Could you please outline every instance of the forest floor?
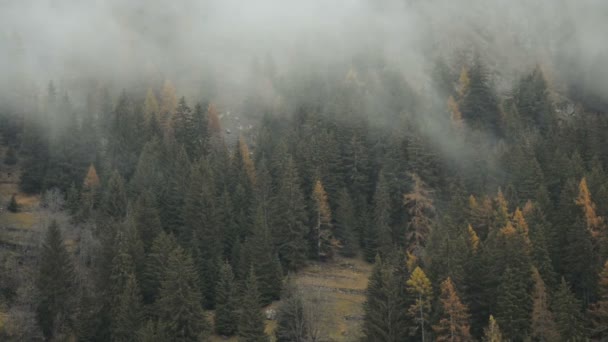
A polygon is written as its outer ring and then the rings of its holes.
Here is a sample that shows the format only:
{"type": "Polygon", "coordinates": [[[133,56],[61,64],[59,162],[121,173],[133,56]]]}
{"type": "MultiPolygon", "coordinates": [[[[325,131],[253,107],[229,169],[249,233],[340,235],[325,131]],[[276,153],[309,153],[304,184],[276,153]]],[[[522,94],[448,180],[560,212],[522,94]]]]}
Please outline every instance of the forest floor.
{"type": "MultiPolygon", "coordinates": [[[[365,299],[365,291],[372,266],[360,259],[338,257],[334,261],[323,263],[311,263],[295,275],[297,284],[303,292],[304,296],[313,306],[315,318],[319,320],[320,335],[327,337],[326,341],[358,341],[361,337],[361,325],[363,317],[363,303],[365,299]]],[[[276,320],[266,320],[266,332],[273,337],[276,326],[276,320]]],[[[216,342],[223,341],[237,341],[237,338],[226,338],[214,335],[210,341],[216,342]]],[[[280,300],[268,306],[264,311],[276,310],[280,300]]]]}

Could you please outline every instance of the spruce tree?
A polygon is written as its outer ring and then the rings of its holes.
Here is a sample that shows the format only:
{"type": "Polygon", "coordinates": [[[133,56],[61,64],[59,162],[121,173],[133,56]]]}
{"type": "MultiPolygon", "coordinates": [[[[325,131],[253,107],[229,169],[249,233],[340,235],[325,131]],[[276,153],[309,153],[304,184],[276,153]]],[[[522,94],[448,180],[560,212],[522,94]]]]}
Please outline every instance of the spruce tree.
{"type": "Polygon", "coordinates": [[[180,247],[176,247],[169,255],[161,280],[161,287],[159,293],[159,298],[156,304],[156,312],[158,312],[159,319],[166,327],[166,331],[171,340],[180,341],[198,341],[205,338],[211,330],[201,307],[201,296],[199,284],[199,277],[195,269],[193,261],[190,255],[180,247]]]}
{"type": "Polygon", "coordinates": [[[114,322],[113,326],[112,340],[115,341],[125,341],[124,342],[136,340],[138,330],[143,323],[144,313],[141,296],[137,282],[137,281],[132,273],[128,278],[122,293],[119,297],[118,306],[116,309],[116,316],[113,317],[114,322]]]}
{"type": "Polygon", "coordinates": [[[562,278],[561,283],[554,294],[551,307],[560,337],[562,341],[581,341],[586,339],[585,326],[585,320],[582,314],[580,302],[576,298],[570,289],[564,278],[562,278]]]}
{"type": "Polygon", "coordinates": [[[405,291],[405,280],[407,280],[407,276],[406,272],[398,272],[397,267],[405,268],[405,264],[397,265],[393,265],[390,258],[384,260],[378,255],[369,279],[368,286],[366,292],[366,300],[363,306],[364,312],[363,331],[366,341],[390,341],[394,342],[406,340],[409,335],[409,326],[410,322],[407,316],[408,295],[405,291]]]}
{"type": "Polygon", "coordinates": [[[144,277],[142,283],[142,291],[145,303],[150,304],[158,299],[162,278],[164,275],[168,266],[169,255],[178,247],[178,245],[173,236],[165,233],[166,232],[161,232],[154,240],[146,259],[144,277]]]}
{"type": "Polygon", "coordinates": [[[127,206],[127,197],[125,189],[124,181],[118,171],[114,169],[109,179],[104,191],[101,204],[101,209],[104,215],[110,219],[119,220],[126,216],[127,206]]]}
{"type": "Polygon", "coordinates": [[[272,230],[279,256],[286,269],[295,270],[304,265],[306,257],[306,243],[304,238],[307,231],[306,226],[307,216],[304,199],[302,193],[296,168],[292,158],[289,156],[282,166],[281,175],[278,184],[278,188],[273,200],[273,207],[271,220],[272,224],[272,230]]]}
{"type": "Polygon", "coordinates": [[[368,259],[374,255],[379,254],[383,255],[392,248],[393,242],[393,238],[390,223],[391,204],[390,195],[387,182],[382,172],[379,177],[373,199],[374,211],[374,226],[373,230],[375,239],[371,242],[374,248],[368,248],[369,251],[367,257],[368,259]]]}
{"type": "Polygon", "coordinates": [[[591,330],[590,332],[592,337],[601,340],[608,338],[608,260],[604,265],[604,266],[599,276],[598,285],[598,290],[599,300],[589,307],[589,315],[591,323],[591,330]]]}
{"type": "Polygon", "coordinates": [[[505,336],[510,339],[517,340],[522,340],[528,333],[530,321],[530,307],[531,301],[528,294],[528,288],[525,279],[521,279],[517,273],[512,268],[508,267],[505,271],[501,278],[501,282],[498,289],[496,314],[496,318],[505,336]]]}
{"type": "Polygon", "coordinates": [[[215,326],[215,330],[218,335],[226,336],[230,336],[236,333],[238,320],[238,314],[237,310],[238,306],[238,300],[232,268],[229,263],[224,262],[220,270],[220,275],[216,290],[215,326]]]}
{"type": "Polygon", "coordinates": [[[339,251],[340,254],[346,257],[352,257],[355,255],[358,248],[358,242],[355,229],[357,224],[355,210],[350,196],[345,188],[344,188],[339,191],[337,202],[337,209],[334,217],[335,221],[335,233],[336,237],[340,242],[341,247],[339,251]]]}
{"type": "Polygon", "coordinates": [[[39,293],[38,304],[36,310],[38,322],[46,339],[61,338],[65,337],[55,335],[65,333],[66,326],[70,324],[72,317],[74,289],[75,289],[74,269],[71,258],[65,247],[62,235],[59,226],[55,220],[48,227],[40,255],[37,278],[35,283],[39,293]]]}
{"type": "Polygon", "coordinates": [[[238,331],[239,341],[248,342],[264,342],[268,341],[268,337],[265,333],[265,320],[261,309],[259,293],[258,291],[256,277],[253,267],[251,267],[244,284],[243,292],[241,302],[241,310],[238,325],[238,331]]]}

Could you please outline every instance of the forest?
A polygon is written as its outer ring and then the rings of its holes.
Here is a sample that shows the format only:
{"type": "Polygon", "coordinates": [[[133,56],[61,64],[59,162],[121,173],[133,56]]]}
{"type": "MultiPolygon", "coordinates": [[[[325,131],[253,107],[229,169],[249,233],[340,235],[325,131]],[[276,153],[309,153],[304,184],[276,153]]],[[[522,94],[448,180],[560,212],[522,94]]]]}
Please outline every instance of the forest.
{"type": "Polygon", "coordinates": [[[428,60],[423,83],[383,51],[364,44],[343,52],[348,58],[327,59],[298,55],[286,62],[283,55],[265,51],[247,60],[242,83],[222,83],[220,69],[191,69],[203,75],[195,86],[174,69],[130,70],[128,75],[78,75],[32,76],[27,36],[4,35],[0,47],[8,52],[10,63],[1,63],[0,118],[0,339],[4,341],[298,341],[426,341],[605,341],[608,337],[608,98],[593,77],[580,70],[584,62],[533,56],[530,63],[499,65],[490,48],[474,45],[443,47],[428,60]],[[345,277],[333,269],[349,269],[365,279],[362,289],[335,289],[327,282],[312,288],[303,277],[345,277]],[[355,294],[362,298],[349,315],[335,318],[334,298],[355,294]]]}

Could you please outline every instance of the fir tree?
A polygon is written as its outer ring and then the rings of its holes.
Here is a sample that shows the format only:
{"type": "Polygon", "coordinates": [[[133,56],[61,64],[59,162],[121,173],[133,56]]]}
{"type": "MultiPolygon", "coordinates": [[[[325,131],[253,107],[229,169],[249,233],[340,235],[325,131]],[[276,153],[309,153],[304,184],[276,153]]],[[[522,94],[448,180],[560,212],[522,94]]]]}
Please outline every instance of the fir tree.
{"type": "Polygon", "coordinates": [[[393,240],[390,224],[390,214],[391,204],[390,195],[388,189],[388,185],[382,172],[379,177],[373,199],[374,207],[374,223],[375,241],[371,242],[375,248],[369,248],[370,252],[367,257],[369,258],[371,253],[384,255],[384,253],[392,248],[393,240]]]}
{"type": "Polygon", "coordinates": [[[507,338],[515,340],[522,340],[528,332],[530,321],[530,299],[528,293],[528,289],[524,279],[519,278],[517,273],[509,267],[505,271],[501,278],[501,282],[498,290],[497,307],[496,311],[497,320],[500,325],[503,332],[507,338]]]}

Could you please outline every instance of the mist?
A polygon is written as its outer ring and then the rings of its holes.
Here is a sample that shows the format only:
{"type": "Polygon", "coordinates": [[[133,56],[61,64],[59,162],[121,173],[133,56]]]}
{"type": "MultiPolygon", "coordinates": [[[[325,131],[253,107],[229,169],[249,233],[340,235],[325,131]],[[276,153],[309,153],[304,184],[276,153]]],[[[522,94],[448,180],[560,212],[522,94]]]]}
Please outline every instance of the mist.
{"type": "Polygon", "coordinates": [[[41,89],[51,79],[67,89],[76,87],[82,79],[91,79],[127,86],[142,80],[157,81],[169,79],[176,83],[179,92],[195,95],[207,77],[212,76],[224,91],[244,86],[254,61],[271,56],[279,71],[312,65],[320,68],[341,65],[348,67],[361,54],[373,55],[402,71],[409,83],[423,91],[428,85],[428,74],[437,56],[450,57],[459,51],[474,51],[482,56],[497,76],[499,89],[509,89],[513,80],[536,64],[542,64],[550,76],[566,79],[605,100],[608,87],[606,73],[601,65],[608,55],[608,49],[603,36],[608,30],[608,4],[599,0],[567,1],[483,1],[477,0],[389,1],[345,0],[328,3],[324,1],[265,0],[248,3],[233,0],[181,1],[177,2],[132,0],[90,1],[61,0],[55,1],[5,1],[1,5],[0,47],[5,56],[0,67],[3,81],[11,80],[10,74],[24,73],[41,89]]]}

